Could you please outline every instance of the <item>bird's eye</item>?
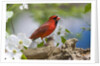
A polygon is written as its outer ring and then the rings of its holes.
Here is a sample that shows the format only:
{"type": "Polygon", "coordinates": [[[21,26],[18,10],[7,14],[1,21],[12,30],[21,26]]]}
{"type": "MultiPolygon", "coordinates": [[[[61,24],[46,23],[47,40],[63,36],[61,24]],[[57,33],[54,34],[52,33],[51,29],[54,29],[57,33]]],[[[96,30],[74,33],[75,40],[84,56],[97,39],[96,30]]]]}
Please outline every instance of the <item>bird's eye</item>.
{"type": "Polygon", "coordinates": [[[56,20],[57,18],[57,16],[52,19],[56,20]]]}

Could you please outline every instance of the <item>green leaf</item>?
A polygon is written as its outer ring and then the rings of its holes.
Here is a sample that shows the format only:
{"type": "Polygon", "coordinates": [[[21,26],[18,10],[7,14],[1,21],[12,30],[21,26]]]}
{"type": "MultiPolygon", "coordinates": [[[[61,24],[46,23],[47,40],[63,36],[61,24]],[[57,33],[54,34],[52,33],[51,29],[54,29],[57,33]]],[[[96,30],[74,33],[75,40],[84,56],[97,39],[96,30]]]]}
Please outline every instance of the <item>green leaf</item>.
{"type": "Polygon", "coordinates": [[[46,43],[48,39],[46,37],[45,39],[46,43]]]}
{"type": "Polygon", "coordinates": [[[63,44],[66,42],[66,39],[62,36],[61,35],[61,40],[63,44]]]}
{"type": "Polygon", "coordinates": [[[85,10],[84,13],[86,13],[90,11],[91,9],[91,3],[90,3],[85,6],[85,10]]]}
{"type": "Polygon", "coordinates": [[[92,29],[88,28],[87,27],[87,31],[90,31],[92,29]]]}
{"type": "Polygon", "coordinates": [[[80,28],[83,30],[86,30],[86,28],[84,27],[80,28]]]}
{"type": "Polygon", "coordinates": [[[59,45],[59,43],[57,43],[56,47],[60,46],[59,45]]]}
{"type": "Polygon", "coordinates": [[[64,30],[68,33],[72,33],[67,29],[64,30]]]}
{"type": "Polygon", "coordinates": [[[22,53],[21,59],[25,59],[26,61],[27,57],[23,54],[22,53]]]}
{"type": "Polygon", "coordinates": [[[57,31],[57,35],[60,35],[61,34],[60,30],[58,33],[57,31]]]}
{"type": "Polygon", "coordinates": [[[77,38],[81,38],[81,33],[77,33],[76,36],[77,38]]]}
{"type": "Polygon", "coordinates": [[[24,48],[24,49],[28,49],[25,45],[24,48]]]}
{"type": "Polygon", "coordinates": [[[42,47],[44,46],[44,42],[42,42],[36,46],[39,47],[37,48],[42,47]]]}
{"type": "Polygon", "coordinates": [[[23,50],[19,50],[22,52],[23,52],[23,50]]]}

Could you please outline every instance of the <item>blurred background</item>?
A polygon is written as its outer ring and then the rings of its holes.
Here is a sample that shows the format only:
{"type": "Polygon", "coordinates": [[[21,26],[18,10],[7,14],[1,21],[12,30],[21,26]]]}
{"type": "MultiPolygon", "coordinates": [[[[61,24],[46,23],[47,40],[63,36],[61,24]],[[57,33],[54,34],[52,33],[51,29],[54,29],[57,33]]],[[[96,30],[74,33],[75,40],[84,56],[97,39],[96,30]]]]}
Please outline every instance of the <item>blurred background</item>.
{"type": "Polygon", "coordinates": [[[6,31],[8,35],[12,34],[25,33],[28,38],[35,30],[36,29],[42,24],[47,21],[49,17],[53,15],[57,15],[57,16],[61,17],[61,19],[58,24],[56,29],[53,34],[55,36],[54,38],[57,42],[58,40],[57,45],[58,43],[60,44],[59,47],[61,44],[61,42],[59,42],[59,37],[57,36],[59,36],[63,39],[61,36],[63,36],[65,39],[76,38],[79,40],[76,45],[76,47],[86,49],[86,48],[90,48],[91,29],[91,4],[89,3],[67,3],[59,4],[61,3],[57,4],[29,4],[26,3],[22,4],[7,4],[6,21],[6,31]],[[59,35],[60,34],[62,35],[59,35]]]}

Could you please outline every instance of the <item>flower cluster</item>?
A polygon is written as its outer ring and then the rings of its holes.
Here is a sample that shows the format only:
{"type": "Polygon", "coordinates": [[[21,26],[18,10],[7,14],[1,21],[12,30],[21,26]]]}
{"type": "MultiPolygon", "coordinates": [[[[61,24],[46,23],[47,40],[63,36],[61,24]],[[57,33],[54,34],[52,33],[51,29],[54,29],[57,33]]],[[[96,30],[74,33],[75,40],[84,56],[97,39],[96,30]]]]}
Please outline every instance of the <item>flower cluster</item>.
{"type": "Polygon", "coordinates": [[[25,34],[18,34],[17,36],[15,35],[11,35],[6,38],[5,52],[5,56],[6,54],[5,58],[8,59],[20,59],[23,53],[22,54],[22,50],[27,48],[28,47],[29,47],[32,42],[32,40],[26,37],[25,34]]]}
{"type": "Polygon", "coordinates": [[[64,37],[66,34],[65,27],[58,25],[58,26],[54,33],[53,37],[55,41],[55,45],[58,44],[59,44],[59,47],[63,44],[61,40],[61,37],[64,37]]]}
{"type": "Polygon", "coordinates": [[[23,4],[20,6],[19,7],[20,10],[28,9],[28,4],[23,4]]]}

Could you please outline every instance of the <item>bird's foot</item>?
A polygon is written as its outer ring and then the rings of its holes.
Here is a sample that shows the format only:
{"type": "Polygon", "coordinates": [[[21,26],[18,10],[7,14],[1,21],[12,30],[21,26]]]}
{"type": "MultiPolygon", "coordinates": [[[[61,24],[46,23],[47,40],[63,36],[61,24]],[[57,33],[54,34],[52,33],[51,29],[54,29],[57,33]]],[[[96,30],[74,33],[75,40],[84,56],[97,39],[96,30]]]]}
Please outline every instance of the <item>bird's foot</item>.
{"type": "Polygon", "coordinates": [[[47,42],[45,45],[44,43],[44,46],[48,46],[47,42]]]}

